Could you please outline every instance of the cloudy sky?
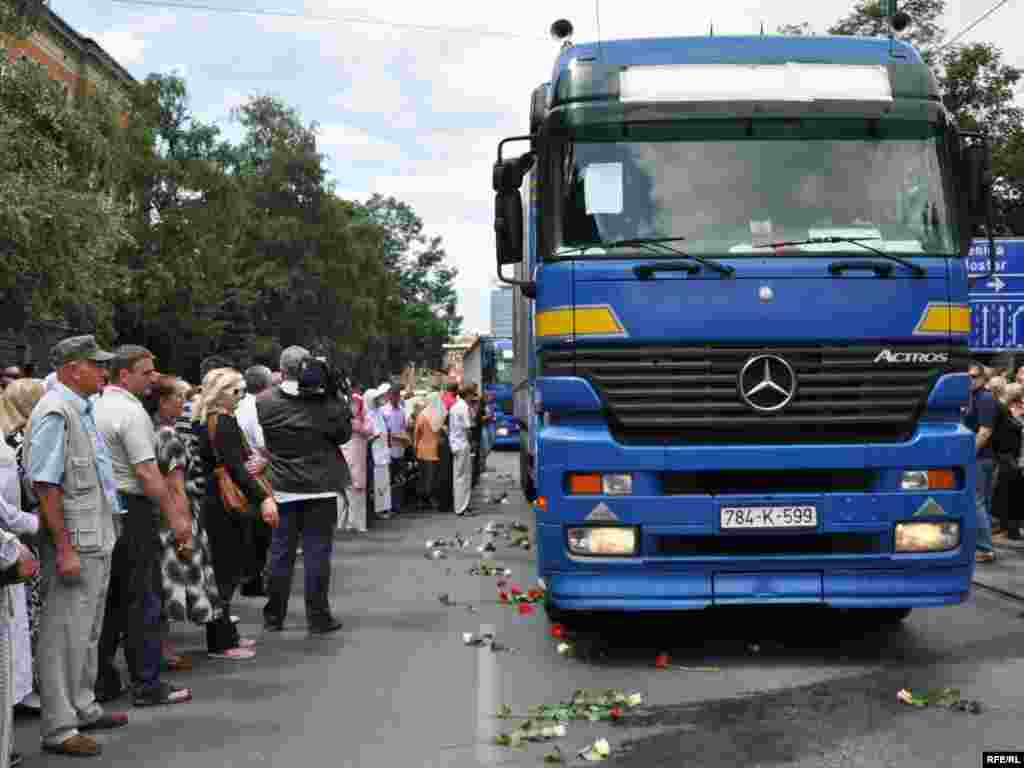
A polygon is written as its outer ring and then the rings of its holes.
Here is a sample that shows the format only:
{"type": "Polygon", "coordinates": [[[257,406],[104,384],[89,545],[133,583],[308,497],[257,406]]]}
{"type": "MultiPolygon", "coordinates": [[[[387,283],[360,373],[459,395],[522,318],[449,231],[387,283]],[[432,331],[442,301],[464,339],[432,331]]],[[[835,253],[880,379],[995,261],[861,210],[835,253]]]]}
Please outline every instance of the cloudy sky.
{"type": "MultiPolygon", "coordinates": [[[[428,234],[442,236],[451,259],[459,267],[459,304],[467,330],[490,331],[489,293],[495,279],[490,172],[498,139],[526,132],[531,89],[548,80],[558,46],[547,36],[551,22],[563,16],[574,23],[577,41],[593,40],[599,29],[594,0],[516,0],[503,12],[499,3],[476,0],[394,0],[385,4],[362,0],[181,0],[210,7],[306,14],[307,19],[183,9],[157,0],[146,6],[106,0],[51,0],[51,7],[83,34],[93,37],[141,81],[148,73],[178,71],[187,81],[196,115],[221,126],[228,137],[238,138],[239,128],[229,120],[230,110],[254,94],[274,93],[298,109],[305,122],[320,123],[321,147],[341,195],[362,201],[377,191],[407,201],[423,219],[428,234]],[[458,28],[447,32],[347,21],[342,18],[376,19],[401,25],[458,28]]],[[[761,0],[672,3],[665,0],[600,0],[600,33],[605,38],[706,34],[712,21],[717,34],[757,34],[762,23],[769,32],[784,23],[808,21],[818,33],[852,8],[853,0],[761,0]]],[[[1004,48],[1009,62],[1024,67],[1017,31],[1024,25],[1024,6],[1010,2],[963,39],[992,41],[1004,48]]],[[[996,2],[951,2],[945,25],[951,33],[959,31],[996,2]]]]}

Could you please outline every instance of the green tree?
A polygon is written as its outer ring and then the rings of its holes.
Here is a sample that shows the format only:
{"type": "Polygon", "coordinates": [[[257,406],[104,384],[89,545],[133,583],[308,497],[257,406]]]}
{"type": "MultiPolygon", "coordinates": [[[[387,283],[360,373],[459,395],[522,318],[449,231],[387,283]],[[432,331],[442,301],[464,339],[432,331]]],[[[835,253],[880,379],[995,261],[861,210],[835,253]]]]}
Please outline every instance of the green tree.
{"type": "MultiPolygon", "coordinates": [[[[910,18],[910,23],[906,29],[896,34],[897,37],[913,44],[922,55],[926,62],[933,63],[936,47],[940,45],[945,36],[945,30],[940,23],[945,11],[945,0],[899,0],[899,10],[905,12],[910,18]]],[[[879,36],[887,37],[890,33],[889,19],[884,15],[883,6],[879,0],[858,0],[849,14],[828,29],[828,33],[834,35],[879,36]]]]}
{"type": "Polygon", "coordinates": [[[125,131],[121,127],[122,107],[101,91],[80,97],[70,105],[61,86],[51,81],[40,67],[25,59],[12,64],[0,49],[0,300],[4,308],[3,325],[20,330],[28,319],[67,321],[109,337],[113,331],[113,307],[120,295],[122,279],[115,256],[118,249],[130,240],[130,159],[125,131]]]}
{"type": "Polygon", "coordinates": [[[135,243],[118,254],[126,276],[126,294],[117,311],[118,337],[133,339],[154,349],[165,369],[194,372],[202,356],[236,345],[231,339],[222,339],[233,319],[237,319],[239,290],[234,262],[248,207],[239,184],[230,172],[237,158],[229,144],[221,140],[218,127],[202,123],[191,114],[186,83],[176,75],[150,75],[137,93],[131,129],[134,185],[142,201],[132,222],[135,243]]]}

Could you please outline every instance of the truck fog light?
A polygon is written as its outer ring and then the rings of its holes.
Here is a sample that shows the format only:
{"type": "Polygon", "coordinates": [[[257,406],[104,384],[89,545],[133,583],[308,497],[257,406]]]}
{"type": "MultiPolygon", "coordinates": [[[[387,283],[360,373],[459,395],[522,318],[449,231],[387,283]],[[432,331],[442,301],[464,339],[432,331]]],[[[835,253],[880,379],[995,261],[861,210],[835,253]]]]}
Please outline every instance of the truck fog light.
{"type": "Polygon", "coordinates": [[[572,554],[598,556],[630,556],[636,553],[638,536],[636,527],[579,527],[568,529],[568,548],[572,554]]]}
{"type": "Polygon", "coordinates": [[[602,477],[603,483],[603,492],[607,495],[628,495],[632,493],[632,478],[631,474],[607,474],[602,477]]]}
{"type": "Polygon", "coordinates": [[[905,522],[896,524],[895,533],[895,552],[937,552],[955,549],[960,544],[960,524],[956,522],[905,522]]]}

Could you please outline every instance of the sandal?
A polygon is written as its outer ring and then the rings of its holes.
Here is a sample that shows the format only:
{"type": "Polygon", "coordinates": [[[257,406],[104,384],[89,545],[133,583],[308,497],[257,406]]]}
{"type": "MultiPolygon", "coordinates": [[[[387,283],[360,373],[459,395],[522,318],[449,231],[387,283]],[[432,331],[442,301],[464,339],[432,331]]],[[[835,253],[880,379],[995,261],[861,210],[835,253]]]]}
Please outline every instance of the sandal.
{"type": "Polygon", "coordinates": [[[230,660],[249,660],[256,656],[256,652],[246,648],[238,647],[234,648],[230,648],[220,652],[211,652],[207,654],[210,658],[230,660]]]}
{"type": "Polygon", "coordinates": [[[133,703],[137,707],[157,706],[183,703],[192,700],[191,689],[174,686],[167,683],[162,683],[156,690],[135,694],[133,703]]]}

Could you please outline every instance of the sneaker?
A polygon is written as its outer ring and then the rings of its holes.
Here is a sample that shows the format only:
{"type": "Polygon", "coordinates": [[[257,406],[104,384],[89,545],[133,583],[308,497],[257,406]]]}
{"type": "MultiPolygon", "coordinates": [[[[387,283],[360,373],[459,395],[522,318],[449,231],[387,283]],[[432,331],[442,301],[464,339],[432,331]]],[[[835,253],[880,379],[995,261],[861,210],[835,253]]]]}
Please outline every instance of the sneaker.
{"type": "Polygon", "coordinates": [[[342,622],[332,617],[309,624],[309,632],[315,634],[328,634],[340,630],[343,626],[342,622]]]}
{"type": "Polygon", "coordinates": [[[994,552],[980,551],[976,551],[976,563],[991,563],[996,560],[996,556],[994,552]]]}

